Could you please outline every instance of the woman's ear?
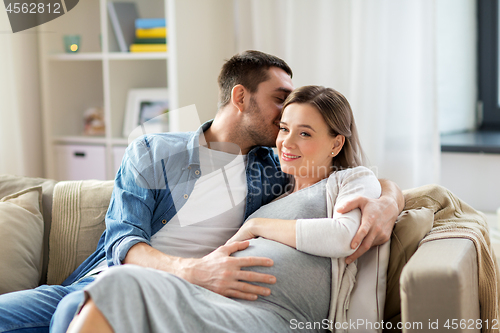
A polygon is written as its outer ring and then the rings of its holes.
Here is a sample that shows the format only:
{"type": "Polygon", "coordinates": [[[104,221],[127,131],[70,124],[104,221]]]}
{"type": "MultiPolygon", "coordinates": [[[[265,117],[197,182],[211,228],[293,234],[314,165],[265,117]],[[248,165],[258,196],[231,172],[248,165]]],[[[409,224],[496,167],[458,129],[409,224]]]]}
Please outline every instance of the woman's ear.
{"type": "Polygon", "coordinates": [[[337,156],[343,147],[343,146],[345,142],[345,136],[343,135],[338,134],[334,139],[334,143],[331,154],[333,158],[334,157],[337,156]]]}
{"type": "Polygon", "coordinates": [[[240,111],[244,111],[245,109],[245,103],[247,92],[243,85],[239,84],[235,86],[234,86],[231,93],[231,103],[240,111]]]}

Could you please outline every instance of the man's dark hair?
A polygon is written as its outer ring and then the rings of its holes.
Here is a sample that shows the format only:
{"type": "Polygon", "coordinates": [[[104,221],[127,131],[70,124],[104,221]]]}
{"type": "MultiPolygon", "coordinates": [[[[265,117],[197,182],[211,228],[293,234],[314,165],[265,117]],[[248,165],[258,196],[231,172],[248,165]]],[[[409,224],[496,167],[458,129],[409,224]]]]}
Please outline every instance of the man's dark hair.
{"type": "Polygon", "coordinates": [[[220,91],[218,107],[220,109],[226,106],[229,102],[231,98],[231,92],[234,86],[241,84],[252,93],[256,92],[259,84],[269,79],[267,70],[271,67],[277,67],[285,71],[292,78],[292,71],[285,61],[275,56],[258,51],[253,50],[249,50],[237,55],[226,61],[222,68],[218,78],[218,82],[220,91]]]}

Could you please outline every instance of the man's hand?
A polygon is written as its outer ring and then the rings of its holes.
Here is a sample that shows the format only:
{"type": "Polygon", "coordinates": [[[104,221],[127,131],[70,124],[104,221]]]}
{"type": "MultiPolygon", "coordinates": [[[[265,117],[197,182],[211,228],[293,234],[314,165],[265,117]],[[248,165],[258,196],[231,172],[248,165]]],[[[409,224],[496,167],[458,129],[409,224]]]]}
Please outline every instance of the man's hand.
{"type": "Polygon", "coordinates": [[[231,257],[230,254],[246,249],[249,245],[248,241],[238,242],[222,246],[208,255],[200,259],[185,259],[189,260],[179,276],[194,284],[198,285],[224,296],[249,300],[256,300],[259,295],[266,296],[270,295],[271,289],[254,285],[246,282],[256,282],[272,284],[276,283],[276,278],[272,275],[240,270],[242,267],[257,266],[264,266],[268,267],[273,265],[273,261],[269,258],[257,257],[231,257]]]}
{"type": "Polygon", "coordinates": [[[123,263],[158,269],[175,275],[195,284],[225,296],[250,300],[255,300],[260,295],[266,296],[270,294],[270,289],[254,285],[246,282],[256,282],[274,284],[276,280],[275,276],[249,271],[242,271],[241,267],[258,266],[264,266],[268,267],[273,265],[273,261],[269,258],[255,257],[230,257],[232,253],[246,249],[249,245],[249,241],[244,241],[221,246],[211,253],[202,258],[183,258],[165,254],[145,243],[138,243],[131,247],[123,263]]]}
{"type": "Polygon", "coordinates": [[[351,243],[351,248],[355,249],[361,244],[353,254],[346,258],[346,263],[349,264],[358,258],[373,246],[381,245],[389,241],[396,219],[404,207],[404,198],[401,191],[395,183],[381,179],[382,193],[380,199],[372,199],[364,197],[359,197],[348,202],[343,206],[336,210],[340,213],[346,213],[358,207],[361,211],[361,224],[351,243]]]}

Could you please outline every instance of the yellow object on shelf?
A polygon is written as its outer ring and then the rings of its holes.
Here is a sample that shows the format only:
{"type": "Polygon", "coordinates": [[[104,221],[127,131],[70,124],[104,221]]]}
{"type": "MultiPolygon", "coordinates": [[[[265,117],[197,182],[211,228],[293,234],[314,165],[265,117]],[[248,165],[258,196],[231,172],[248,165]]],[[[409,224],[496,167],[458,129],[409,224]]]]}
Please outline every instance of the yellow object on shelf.
{"type": "Polygon", "coordinates": [[[130,52],[134,53],[143,52],[167,52],[167,45],[165,44],[132,44],[130,47],[130,52]]]}
{"type": "Polygon", "coordinates": [[[167,34],[167,28],[163,27],[163,28],[140,29],[136,29],[136,37],[139,38],[166,38],[167,34]]]}

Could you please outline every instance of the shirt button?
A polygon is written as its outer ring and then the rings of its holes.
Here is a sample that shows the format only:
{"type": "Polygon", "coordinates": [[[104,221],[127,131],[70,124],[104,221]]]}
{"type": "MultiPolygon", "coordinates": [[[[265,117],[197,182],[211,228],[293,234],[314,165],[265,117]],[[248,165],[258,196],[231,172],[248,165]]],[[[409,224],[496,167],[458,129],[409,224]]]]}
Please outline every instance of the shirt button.
{"type": "Polygon", "coordinates": [[[191,169],[191,166],[188,166],[188,169],[191,169]]]}
{"type": "Polygon", "coordinates": [[[162,221],[162,224],[166,224],[167,222],[164,218],[162,221]]]}
{"type": "Polygon", "coordinates": [[[184,199],[188,199],[188,194],[184,194],[183,198],[184,196],[184,199]]]}
{"type": "Polygon", "coordinates": [[[196,175],[199,175],[200,173],[199,169],[198,171],[197,169],[195,172],[196,175]]]}

